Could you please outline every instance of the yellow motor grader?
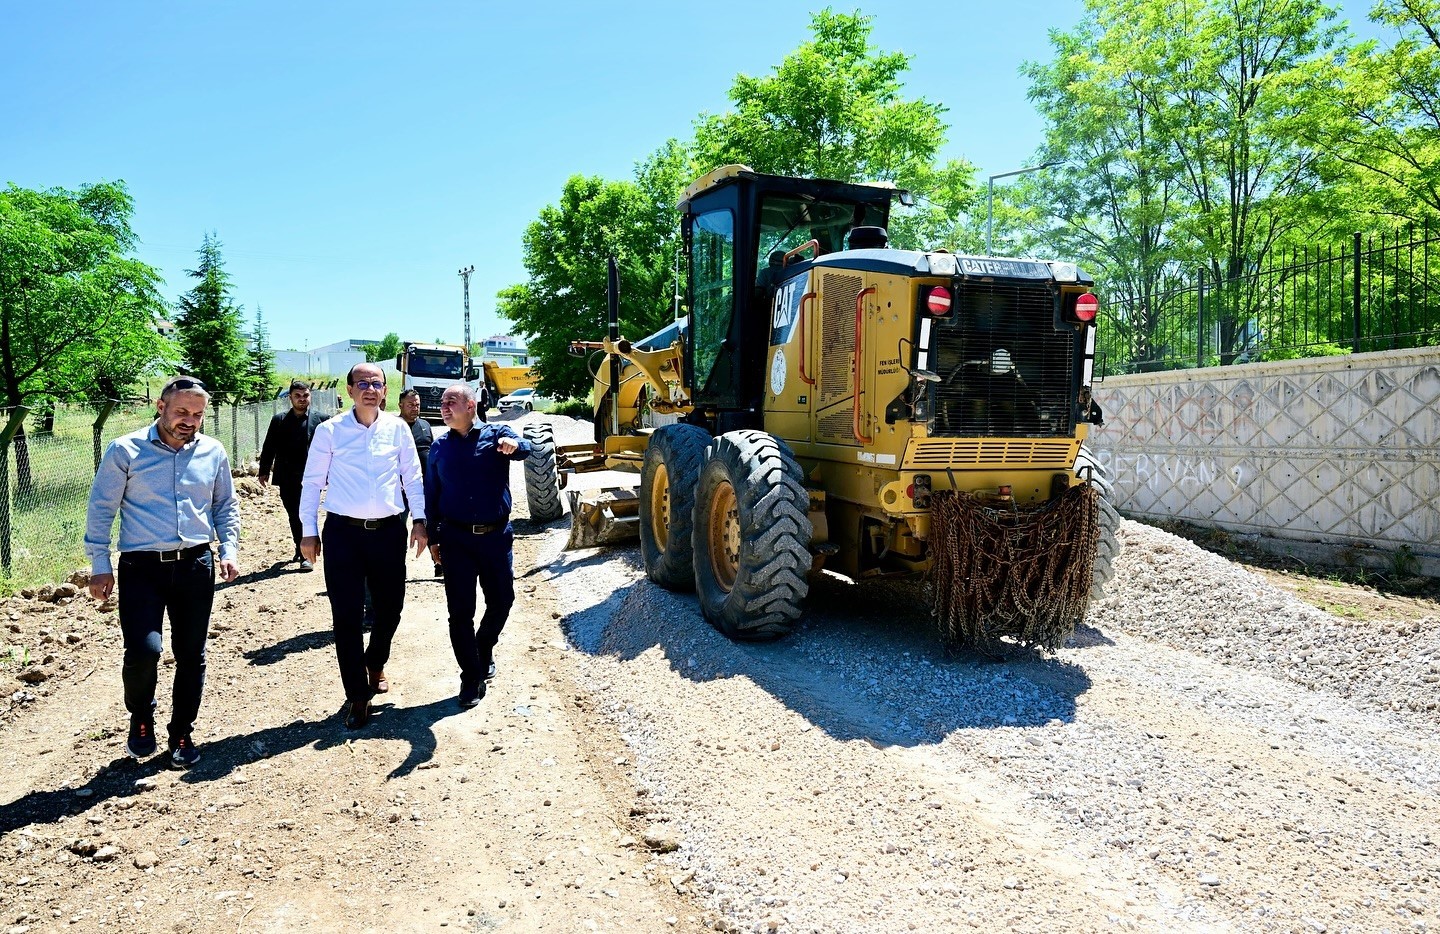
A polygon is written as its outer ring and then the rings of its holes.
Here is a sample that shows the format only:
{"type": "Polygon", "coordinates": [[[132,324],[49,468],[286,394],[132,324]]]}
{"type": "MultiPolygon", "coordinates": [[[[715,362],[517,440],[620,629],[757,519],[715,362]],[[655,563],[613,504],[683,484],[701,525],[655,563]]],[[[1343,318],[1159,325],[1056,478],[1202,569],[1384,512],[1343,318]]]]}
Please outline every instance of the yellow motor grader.
{"type": "Polygon", "coordinates": [[[732,638],[771,638],[787,633],[801,614],[811,575],[823,568],[857,579],[885,575],[926,575],[946,643],[996,649],[1003,640],[1054,648],[1070,635],[1112,570],[1118,515],[1108,501],[1108,485],[1082,443],[1101,413],[1091,397],[1097,303],[1088,278],[1072,263],[889,249],[885,232],[892,200],[909,198],[892,186],[782,177],[731,164],[693,182],[680,204],[686,261],[685,318],[634,344],[618,334],[617,276],[611,267],[610,331],[606,339],[571,346],[595,359],[596,444],[554,448],[547,424],[533,430],[536,453],[526,467],[533,516],[550,520],[562,514],[557,487],[572,470],[627,469],[640,473],[639,491],[571,492],[572,545],[585,546],[638,533],[647,576],[662,587],[696,591],[705,618],[732,638]]]}

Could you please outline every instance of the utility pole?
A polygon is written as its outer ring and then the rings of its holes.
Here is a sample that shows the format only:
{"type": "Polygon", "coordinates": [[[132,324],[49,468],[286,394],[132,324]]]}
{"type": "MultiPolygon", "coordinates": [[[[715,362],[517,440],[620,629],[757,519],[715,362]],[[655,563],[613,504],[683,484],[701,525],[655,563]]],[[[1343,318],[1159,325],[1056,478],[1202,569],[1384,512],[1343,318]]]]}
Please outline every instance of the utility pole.
{"type": "Polygon", "coordinates": [[[458,274],[463,279],[464,299],[464,345],[467,356],[469,354],[471,345],[470,320],[469,280],[475,269],[474,265],[459,269],[458,274]]]}

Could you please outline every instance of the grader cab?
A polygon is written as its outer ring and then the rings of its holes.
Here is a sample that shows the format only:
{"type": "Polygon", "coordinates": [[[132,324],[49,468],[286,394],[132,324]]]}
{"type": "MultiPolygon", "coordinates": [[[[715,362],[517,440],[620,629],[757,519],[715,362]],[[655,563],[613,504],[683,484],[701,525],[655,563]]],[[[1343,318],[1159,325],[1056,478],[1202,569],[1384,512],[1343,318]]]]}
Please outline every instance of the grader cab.
{"type": "Polygon", "coordinates": [[[1083,445],[1088,426],[1101,418],[1091,395],[1097,307],[1091,281],[1074,264],[893,249],[885,241],[894,186],[789,178],[726,165],[694,182],[680,204],[687,265],[685,319],[635,344],[618,335],[614,269],[609,336],[573,347],[596,355],[596,444],[557,450],[538,437],[532,500],[554,490],[556,470],[626,469],[640,472],[638,492],[571,493],[575,543],[583,546],[638,533],[647,575],[662,587],[696,591],[705,618],[732,638],[766,638],[786,634],[801,614],[811,575],[823,567],[857,579],[885,575],[928,575],[941,634],[949,644],[995,648],[1002,639],[1053,648],[1069,636],[1112,571],[1118,515],[1108,501],[1108,485],[1083,445]]]}

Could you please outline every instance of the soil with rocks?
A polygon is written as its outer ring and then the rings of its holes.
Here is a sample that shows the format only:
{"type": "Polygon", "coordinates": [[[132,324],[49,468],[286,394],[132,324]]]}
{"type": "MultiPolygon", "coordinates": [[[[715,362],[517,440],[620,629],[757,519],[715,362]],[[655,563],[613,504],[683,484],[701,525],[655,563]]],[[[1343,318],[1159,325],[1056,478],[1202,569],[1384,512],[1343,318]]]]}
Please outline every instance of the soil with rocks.
{"type": "MultiPolygon", "coordinates": [[[[386,693],[369,728],[346,731],[322,574],[297,571],[278,494],[243,480],[242,579],[217,588],[206,691],[196,735],[203,759],[187,773],[127,759],[119,674],[121,642],[113,606],[86,598],[82,578],[0,603],[7,640],[0,728],[0,930],[390,930],[883,932],[964,930],[1417,931],[1435,925],[1440,881],[1440,610],[1429,600],[1338,616],[1172,533],[1126,521],[1116,580],[1073,639],[1053,656],[1018,651],[1006,660],[945,655],[930,628],[923,585],[820,579],[797,632],[773,644],[733,644],[703,623],[692,595],[665,592],[646,580],[636,547],[564,552],[568,521],[529,523],[519,467],[515,468],[517,602],[497,652],[498,675],[478,708],[459,709],[441,585],[426,558],[414,558],[386,693]]],[[[589,440],[589,423],[529,413],[513,422],[552,421],[559,444],[589,440]]],[[[159,715],[168,716],[168,652],[159,715]]]]}

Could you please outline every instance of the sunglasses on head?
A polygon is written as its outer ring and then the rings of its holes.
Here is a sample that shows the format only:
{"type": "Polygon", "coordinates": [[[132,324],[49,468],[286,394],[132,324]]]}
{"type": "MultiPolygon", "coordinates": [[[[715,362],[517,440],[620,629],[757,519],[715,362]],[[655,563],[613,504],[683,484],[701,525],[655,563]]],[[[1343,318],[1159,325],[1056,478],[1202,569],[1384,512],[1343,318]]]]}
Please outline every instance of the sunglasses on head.
{"type": "Polygon", "coordinates": [[[198,379],[187,377],[183,377],[172,380],[167,386],[167,390],[185,390],[196,389],[204,391],[206,388],[203,383],[198,379]]]}

